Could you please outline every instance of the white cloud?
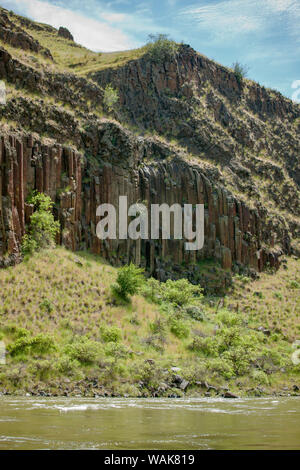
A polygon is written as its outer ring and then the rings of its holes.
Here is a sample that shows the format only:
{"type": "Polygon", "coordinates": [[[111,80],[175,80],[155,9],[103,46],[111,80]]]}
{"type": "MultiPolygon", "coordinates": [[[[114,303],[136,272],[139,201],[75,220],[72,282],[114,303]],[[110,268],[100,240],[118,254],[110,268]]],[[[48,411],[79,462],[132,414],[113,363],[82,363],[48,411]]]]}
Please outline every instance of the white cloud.
{"type": "Polygon", "coordinates": [[[281,19],[279,15],[285,14],[292,33],[296,34],[299,38],[299,30],[300,6],[298,0],[223,0],[213,4],[203,1],[202,6],[192,5],[182,10],[180,13],[199,24],[202,29],[209,30],[218,41],[221,38],[227,39],[237,37],[244,33],[252,33],[258,31],[263,31],[277,19],[281,19]]]}
{"type": "Polygon", "coordinates": [[[105,22],[105,20],[118,23],[124,20],[124,15],[120,14],[112,14],[104,16],[102,21],[95,19],[89,18],[77,12],[39,0],[11,0],[3,3],[6,8],[20,10],[34,20],[40,22],[46,23],[58,28],[63,25],[70,30],[74,37],[75,41],[92,50],[106,52],[129,49],[137,45],[119,28],[113,27],[105,22]]]}

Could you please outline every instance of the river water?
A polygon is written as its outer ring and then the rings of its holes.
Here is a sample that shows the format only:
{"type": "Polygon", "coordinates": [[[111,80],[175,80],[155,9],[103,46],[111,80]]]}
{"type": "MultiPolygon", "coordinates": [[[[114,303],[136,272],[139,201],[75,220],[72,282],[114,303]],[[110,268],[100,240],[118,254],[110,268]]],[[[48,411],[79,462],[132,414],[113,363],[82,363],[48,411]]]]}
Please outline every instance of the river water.
{"type": "Polygon", "coordinates": [[[129,449],[187,450],[194,449],[300,449],[300,398],[219,399],[155,399],[105,398],[101,399],[67,398],[22,398],[0,397],[0,449],[129,449]]]}

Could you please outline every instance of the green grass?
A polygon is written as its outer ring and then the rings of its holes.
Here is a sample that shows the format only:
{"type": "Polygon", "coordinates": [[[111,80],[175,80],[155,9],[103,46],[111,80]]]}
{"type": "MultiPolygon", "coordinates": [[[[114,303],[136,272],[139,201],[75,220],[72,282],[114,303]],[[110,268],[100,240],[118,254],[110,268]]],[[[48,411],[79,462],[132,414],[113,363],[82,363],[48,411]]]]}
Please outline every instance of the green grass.
{"type": "Polygon", "coordinates": [[[143,396],[183,394],[174,381],[173,367],[180,368],[179,374],[191,383],[186,394],[198,396],[208,392],[202,382],[218,387],[220,394],[223,386],[241,395],[282,393],[283,387],[293,388],[299,378],[299,369],[291,363],[291,345],[299,332],[299,263],[290,258],[288,271],[282,269],[275,275],[265,274],[255,283],[244,277],[235,278],[236,288],[224,298],[224,305],[220,304],[220,299],[189,293],[184,301],[190,305],[170,304],[167,295],[154,299],[156,303],[149,302],[141,294],[133,296],[129,304],[118,304],[110,288],[115,283],[118,271],[97,257],[87,253],[71,253],[62,248],[39,253],[15,267],[0,271],[0,339],[5,342],[7,350],[7,364],[0,366],[0,390],[12,393],[41,393],[80,395],[108,394],[143,396]],[[269,337],[256,329],[261,326],[270,330],[269,337]],[[265,315],[268,307],[273,314],[265,315]],[[252,295],[259,291],[263,296],[252,295]]]}

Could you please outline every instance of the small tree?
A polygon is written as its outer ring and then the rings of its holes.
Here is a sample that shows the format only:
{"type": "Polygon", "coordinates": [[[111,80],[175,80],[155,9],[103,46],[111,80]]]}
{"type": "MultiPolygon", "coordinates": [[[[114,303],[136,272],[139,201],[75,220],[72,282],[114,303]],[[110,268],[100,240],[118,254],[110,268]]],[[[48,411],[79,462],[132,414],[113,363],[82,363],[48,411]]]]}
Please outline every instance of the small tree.
{"type": "Polygon", "coordinates": [[[53,203],[50,197],[42,193],[34,192],[28,199],[28,203],[34,205],[34,212],[30,218],[29,231],[23,238],[22,245],[22,250],[23,254],[33,253],[43,248],[54,246],[55,242],[55,238],[60,229],[59,222],[55,221],[52,212],[53,203]]]}
{"type": "Polygon", "coordinates": [[[147,53],[151,60],[158,63],[169,59],[174,59],[178,51],[179,45],[174,41],[168,38],[168,36],[164,34],[156,34],[154,35],[152,34],[147,37],[149,37],[149,41],[146,46],[147,53]]]}
{"type": "Polygon", "coordinates": [[[244,78],[247,76],[249,69],[250,68],[246,65],[244,65],[236,61],[236,62],[232,64],[232,68],[237,79],[240,84],[244,78]]]}
{"type": "Polygon", "coordinates": [[[143,272],[144,272],[142,268],[139,268],[132,263],[129,265],[127,265],[119,269],[116,284],[112,286],[113,293],[124,301],[129,302],[129,295],[133,295],[137,293],[144,282],[143,272]]]}
{"type": "Polygon", "coordinates": [[[203,297],[201,287],[192,284],[186,279],[180,279],[175,281],[168,279],[164,285],[163,292],[163,300],[178,306],[182,306],[192,304],[197,295],[198,300],[203,297]]]}
{"type": "Polygon", "coordinates": [[[103,100],[104,104],[109,111],[111,111],[119,99],[119,95],[117,90],[115,89],[110,85],[106,85],[105,89],[104,90],[104,96],[103,100]]]}

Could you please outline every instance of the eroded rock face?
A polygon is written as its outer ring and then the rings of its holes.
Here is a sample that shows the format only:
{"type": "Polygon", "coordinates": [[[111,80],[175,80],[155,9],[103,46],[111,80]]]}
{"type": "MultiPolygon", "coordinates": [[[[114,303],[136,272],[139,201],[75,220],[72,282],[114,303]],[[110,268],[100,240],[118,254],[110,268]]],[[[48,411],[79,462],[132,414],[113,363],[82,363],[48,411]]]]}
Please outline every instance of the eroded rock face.
{"type": "MultiPolygon", "coordinates": [[[[197,262],[206,259],[218,260],[223,268],[237,270],[244,266],[260,271],[267,265],[278,267],[280,253],[290,253],[291,239],[300,236],[299,173],[299,108],[279,94],[273,94],[253,83],[241,84],[229,70],[204,58],[183,45],[176,61],[153,65],[145,56],[115,70],[109,69],[92,75],[93,82],[84,77],[47,69],[39,70],[20,61],[4,49],[0,48],[0,75],[13,89],[25,91],[24,95],[16,93],[8,97],[7,104],[0,108],[0,118],[17,122],[13,131],[2,132],[0,151],[0,266],[20,260],[20,243],[33,210],[25,201],[32,188],[49,194],[55,203],[55,216],[61,223],[61,233],[57,241],[72,249],[89,249],[117,264],[133,261],[146,267],[151,274],[162,280],[172,277],[183,276],[201,284],[201,273],[197,262]],[[173,240],[144,241],[100,241],[96,236],[96,208],[102,203],[112,203],[117,209],[120,195],[127,195],[129,205],[138,201],[150,204],[205,204],[205,247],[197,252],[185,252],[184,241],[173,240]],[[138,126],[143,135],[146,128],[163,135],[164,139],[136,136],[122,125],[93,113],[95,109],[100,110],[103,103],[103,87],[108,83],[118,89],[120,101],[113,117],[126,124],[130,121],[138,126]],[[40,134],[47,136],[41,144],[40,134]],[[175,145],[169,141],[176,137],[175,145]]],[[[26,20],[21,19],[21,25],[26,27],[26,20]]],[[[226,286],[227,279],[225,275],[222,282],[226,286]]]]}
{"type": "Polygon", "coordinates": [[[3,42],[8,44],[11,46],[36,53],[41,53],[49,59],[53,60],[53,58],[49,50],[50,49],[43,48],[40,43],[24,30],[9,19],[9,17],[4,11],[0,11],[0,37],[3,42]]]}
{"type": "Polygon", "coordinates": [[[64,38],[69,40],[74,41],[74,37],[73,36],[68,29],[64,27],[60,27],[58,31],[58,35],[64,38]]]}
{"type": "Polygon", "coordinates": [[[300,106],[273,90],[269,90],[251,81],[239,81],[232,71],[199,54],[191,48],[182,45],[175,59],[154,62],[146,56],[116,68],[112,68],[90,73],[91,78],[102,86],[109,84],[118,90],[121,104],[120,119],[132,122],[135,126],[156,132],[169,140],[174,139],[193,154],[213,161],[238,182],[239,190],[255,199],[260,199],[259,190],[261,178],[264,178],[266,196],[274,201],[279,210],[292,210],[295,216],[300,217],[300,205],[292,203],[299,198],[300,170],[300,106]],[[275,185],[280,186],[285,179],[286,191],[278,191],[275,185]]]}
{"type": "MultiPolygon", "coordinates": [[[[169,162],[164,159],[146,163],[148,157],[153,151],[153,144],[135,139],[114,123],[106,123],[98,136],[97,162],[85,159],[79,152],[55,142],[42,144],[36,135],[3,135],[0,140],[0,257],[2,266],[19,260],[20,243],[33,209],[25,201],[32,188],[47,194],[55,201],[55,215],[61,225],[61,233],[58,241],[73,250],[87,248],[117,264],[133,261],[146,267],[149,272],[162,280],[172,276],[173,269],[184,265],[188,266],[204,259],[215,258],[226,269],[231,269],[233,265],[244,265],[260,271],[268,263],[272,266],[278,267],[280,251],[266,247],[263,233],[264,215],[250,209],[223,188],[210,181],[205,172],[197,166],[188,164],[178,157],[169,162]],[[205,204],[205,242],[203,250],[188,252],[184,250],[184,240],[99,240],[96,235],[96,226],[99,220],[96,216],[96,209],[100,204],[109,202],[118,208],[120,195],[128,195],[128,205],[142,200],[149,208],[152,203],[205,204]],[[114,152],[114,145],[121,149],[119,155],[114,152]],[[119,140],[112,143],[112,138],[119,140]]],[[[193,280],[197,279],[197,271],[187,268],[185,275],[193,280]]]]}
{"type": "MultiPolygon", "coordinates": [[[[30,93],[38,94],[42,97],[53,97],[56,101],[60,100],[64,103],[73,107],[80,106],[83,112],[87,111],[86,101],[91,101],[96,106],[103,101],[103,90],[98,86],[90,82],[86,79],[73,74],[42,72],[36,70],[13,58],[11,54],[5,49],[0,46],[0,79],[5,80],[14,86],[19,87],[30,93]]],[[[26,112],[26,105],[23,111],[26,112]]]]}

